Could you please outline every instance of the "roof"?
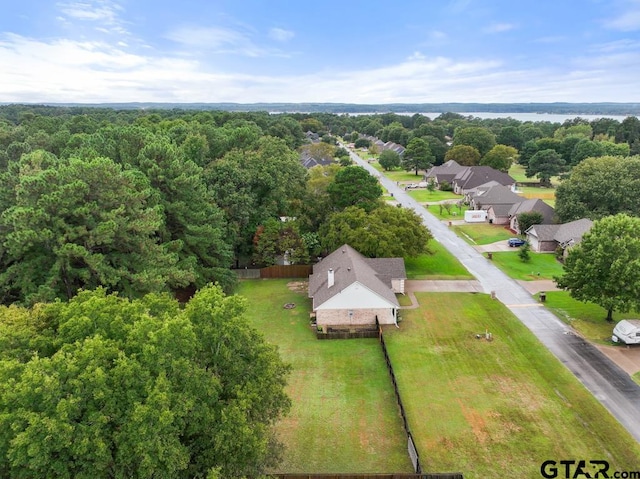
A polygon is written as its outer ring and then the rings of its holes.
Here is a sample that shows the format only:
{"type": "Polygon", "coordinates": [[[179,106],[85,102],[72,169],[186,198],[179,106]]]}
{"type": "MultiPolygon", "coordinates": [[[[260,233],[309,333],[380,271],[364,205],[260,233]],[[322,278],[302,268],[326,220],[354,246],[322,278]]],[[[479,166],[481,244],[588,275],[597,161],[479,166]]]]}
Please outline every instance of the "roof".
{"type": "Polygon", "coordinates": [[[393,304],[399,306],[397,299],[391,288],[391,279],[406,279],[406,273],[403,258],[378,258],[370,259],[365,257],[349,245],[345,244],[313,266],[313,272],[309,279],[309,297],[313,298],[313,308],[316,308],[352,284],[358,282],[393,304]],[[328,275],[331,268],[334,274],[334,286],[328,287],[328,275]]]}
{"type": "Polygon", "coordinates": [[[478,206],[493,206],[499,204],[507,204],[512,205],[524,201],[524,198],[511,191],[508,187],[501,185],[495,185],[486,190],[480,191],[470,196],[470,199],[478,206]]]}
{"type": "Polygon", "coordinates": [[[515,184],[515,180],[506,173],[497,170],[488,166],[472,166],[460,172],[454,179],[453,183],[463,190],[469,190],[490,181],[495,181],[505,186],[515,184]]]}
{"type": "Polygon", "coordinates": [[[307,151],[303,151],[300,156],[300,160],[303,166],[308,169],[319,165],[322,166],[326,166],[335,163],[335,160],[332,158],[316,158],[310,155],[307,151]]]}
{"type": "Polygon", "coordinates": [[[586,218],[581,219],[560,225],[554,237],[555,240],[562,245],[566,245],[570,243],[578,244],[579,243],[583,235],[591,229],[593,222],[586,218]]]}
{"type": "Polygon", "coordinates": [[[448,160],[448,161],[439,166],[435,166],[429,169],[425,174],[425,178],[435,178],[439,182],[446,181],[450,183],[459,173],[470,168],[469,166],[463,166],[459,164],[453,160],[448,160]]]}
{"type": "Polygon", "coordinates": [[[537,225],[534,225],[528,228],[525,232],[526,234],[530,234],[537,237],[539,241],[555,241],[554,237],[560,225],[554,224],[541,224],[537,225]]]}
{"type": "Polygon", "coordinates": [[[531,199],[527,199],[519,203],[514,204],[509,214],[510,217],[519,215],[521,213],[538,212],[542,214],[542,224],[550,224],[554,223],[555,209],[540,199],[533,198],[531,199]]]}
{"type": "Polygon", "coordinates": [[[489,206],[487,207],[489,208],[482,208],[487,210],[491,209],[492,210],[495,217],[509,218],[509,213],[513,205],[509,204],[494,204],[489,206]]]}

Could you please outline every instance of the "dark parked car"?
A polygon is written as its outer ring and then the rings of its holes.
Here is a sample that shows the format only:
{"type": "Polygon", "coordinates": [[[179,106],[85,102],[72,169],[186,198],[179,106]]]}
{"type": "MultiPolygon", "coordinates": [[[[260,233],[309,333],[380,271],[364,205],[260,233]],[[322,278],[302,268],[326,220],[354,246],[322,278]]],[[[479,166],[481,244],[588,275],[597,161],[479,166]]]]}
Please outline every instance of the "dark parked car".
{"type": "Polygon", "coordinates": [[[510,238],[508,241],[508,245],[511,247],[518,247],[523,245],[527,242],[525,240],[518,238],[510,238]]]}

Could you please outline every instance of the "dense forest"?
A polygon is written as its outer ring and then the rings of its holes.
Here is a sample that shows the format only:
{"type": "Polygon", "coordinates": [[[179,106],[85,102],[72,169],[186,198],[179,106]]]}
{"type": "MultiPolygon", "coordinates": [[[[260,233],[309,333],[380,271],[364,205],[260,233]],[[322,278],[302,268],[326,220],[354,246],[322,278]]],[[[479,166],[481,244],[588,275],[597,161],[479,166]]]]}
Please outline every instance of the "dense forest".
{"type": "MultiPolygon", "coordinates": [[[[234,287],[233,267],[274,264],[285,253],[293,263],[304,263],[346,240],[357,241],[349,231],[368,231],[361,223],[379,218],[386,234],[396,235],[398,250],[384,252],[368,246],[367,255],[414,255],[425,249],[424,245],[403,245],[404,228],[417,228],[418,220],[400,209],[390,214],[379,200],[383,193],[372,178],[349,166],[348,153],[336,145],[336,137],[368,144],[367,136],[409,147],[403,165],[418,170],[453,158],[461,164],[486,164],[506,171],[514,160],[527,167],[527,175],[544,182],[557,175],[566,175],[587,157],[628,157],[640,153],[640,119],[631,116],[621,122],[609,118],[587,121],[578,117],[563,123],[523,122],[512,119],[481,119],[449,112],[435,118],[391,113],[353,116],[327,113],[270,114],[266,112],[241,112],[182,110],[119,110],[108,108],[7,105],[0,107],[0,259],[0,302],[29,304],[73,297],[81,289],[106,288],[132,298],[151,292],[170,291],[191,294],[208,283],[219,283],[226,292],[234,287]],[[301,152],[320,158],[336,159],[336,163],[307,171],[300,162],[301,152]]],[[[569,195],[558,189],[558,212],[567,221],[583,210],[561,200],[569,195]]],[[[428,242],[428,232],[419,233],[420,243],[428,242]]]]}

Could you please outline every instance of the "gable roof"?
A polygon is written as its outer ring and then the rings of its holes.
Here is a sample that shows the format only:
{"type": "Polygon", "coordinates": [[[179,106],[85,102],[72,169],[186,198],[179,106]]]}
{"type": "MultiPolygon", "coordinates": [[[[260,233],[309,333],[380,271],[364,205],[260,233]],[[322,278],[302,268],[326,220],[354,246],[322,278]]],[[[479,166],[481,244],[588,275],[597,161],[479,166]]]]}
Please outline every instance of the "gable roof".
{"type": "Polygon", "coordinates": [[[509,188],[500,184],[499,185],[495,185],[486,190],[478,191],[469,197],[475,204],[477,208],[479,206],[486,207],[499,204],[506,204],[511,205],[525,201],[522,197],[512,192],[510,188],[509,188]]]}
{"type": "Polygon", "coordinates": [[[555,241],[554,237],[558,229],[562,225],[552,224],[540,224],[530,226],[525,232],[525,234],[530,234],[538,238],[539,241],[555,241]]]}
{"type": "Polygon", "coordinates": [[[497,170],[488,166],[471,166],[466,169],[461,171],[453,180],[454,185],[463,190],[469,190],[490,181],[495,181],[505,186],[515,184],[515,180],[506,173],[497,170]]]}
{"type": "Polygon", "coordinates": [[[583,235],[591,229],[593,222],[586,218],[581,219],[560,225],[554,237],[555,240],[563,246],[565,246],[571,243],[576,244],[580,242],[583,235]]]}
{"type": "Polygon", "coordinates": [[[470,168],[469,166],[463,166],[459,164],[453,160],[448,160],[448,161],[439,166],[435,166],[429,169],[425,174],[425,179],[431,178],[435,178],[437,182],[447,181],[447,182],[451,183],[454,178],[460,173],[470,168]]]}
{"type": "Polygon", "coordinates": [[[349,245],[345,244],[313,266],[313,272],[309,278],[309,297],[313,298],[313,310],[355,282],[360,283],[392,304],[399,306],[397,299],[391,288],[391,280],[407,278],[403,258],[378,258],[370,259],[365,257],[349,245]],[[333,270],[334,284],[329,288],[328,281],[329,269],[333,270]]]}
{"type": "Polygon", "coordinates": [[[554,223],[555,212],[554,208],[544,202],[541,199],[534,198],[530,199],[527,199],[519,203],[514,204],[509,212],[510,217],[518,215],[522,213],[534,212],[535,211],[541,213],[543,218],[542,220],[542,224],[550,224],[554,223]]]}

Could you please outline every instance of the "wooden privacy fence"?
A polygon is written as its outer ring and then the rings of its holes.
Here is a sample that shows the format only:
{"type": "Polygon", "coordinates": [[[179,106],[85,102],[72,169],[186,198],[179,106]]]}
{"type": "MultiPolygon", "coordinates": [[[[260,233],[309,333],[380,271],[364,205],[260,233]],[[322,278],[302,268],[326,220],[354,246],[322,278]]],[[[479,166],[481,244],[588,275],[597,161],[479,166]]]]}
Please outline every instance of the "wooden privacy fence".
{"type": "Polygon", "coordinates": [[[312,265],[275,265],[260,269],[260,276],[262,279],[279,278],[308,278],[312,271],[312,265]]]}

